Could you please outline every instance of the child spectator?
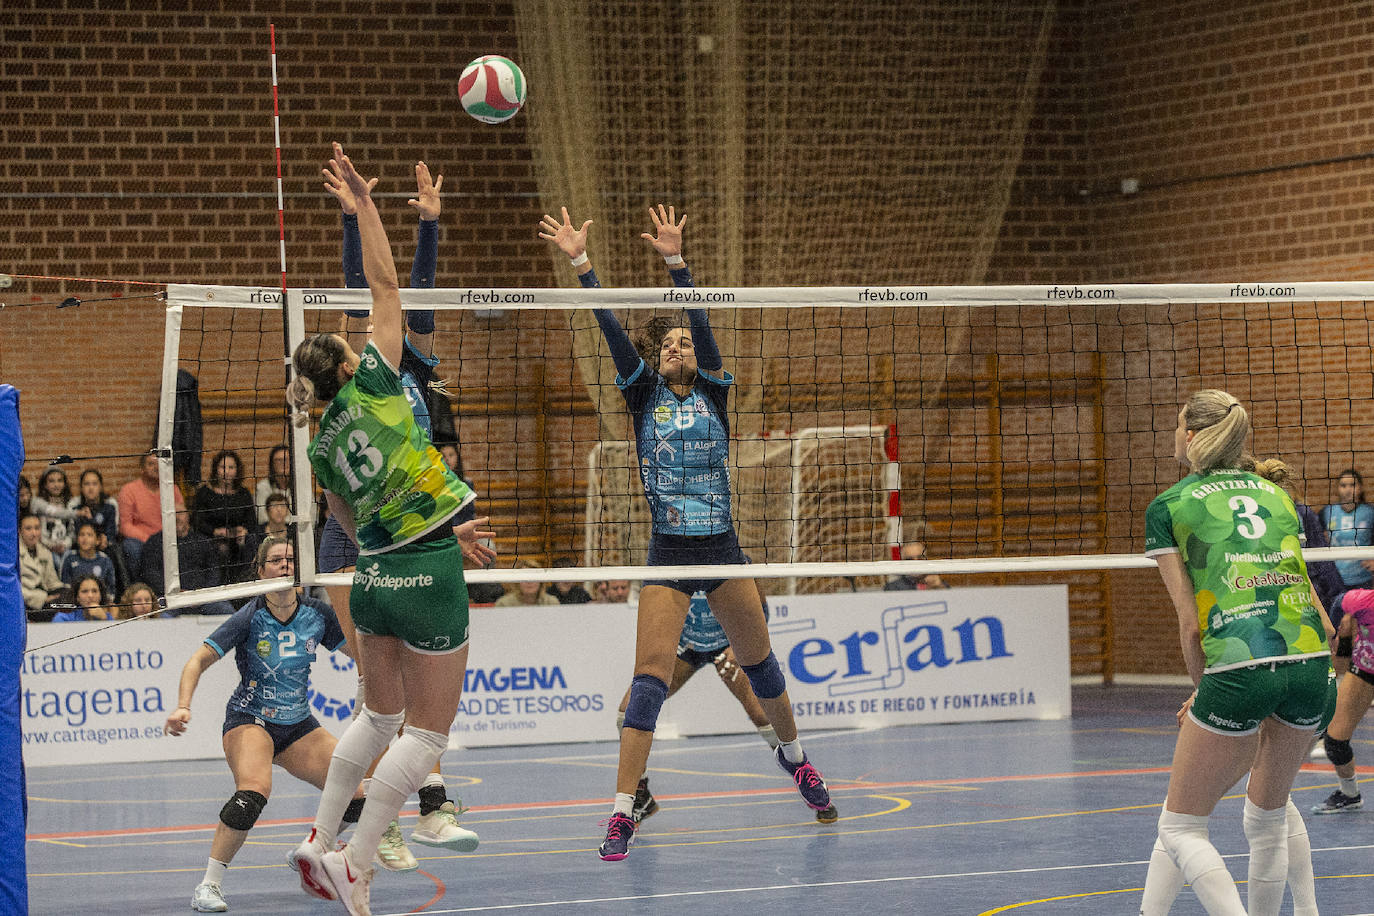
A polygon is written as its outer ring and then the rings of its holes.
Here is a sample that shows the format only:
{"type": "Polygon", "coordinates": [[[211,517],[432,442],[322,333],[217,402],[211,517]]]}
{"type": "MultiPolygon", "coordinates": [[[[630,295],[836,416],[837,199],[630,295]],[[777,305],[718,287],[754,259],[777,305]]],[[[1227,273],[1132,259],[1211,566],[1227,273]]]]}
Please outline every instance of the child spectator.
{"type": "MultiPolygon", "coordinates": [[[[1321,509],[1320,519],[1327,532],[1332,547],[1367,546],[1374,544],[1374,507],[1364,503],[1363,479],[1360,473],[1352,468],[1342,472],[1337,479],[1338,502],[1321,509]]],[[[1370,571],[1360,560],[1336,560],[1337,570],[1347,588],[1369,588],[1374,579],[1370,571]]]]}
{"type": "Polygon", "coordinates": [[[90,519],[83,519],[76,525],[75,547],[64,555],[59,575],[64,583],[74,586],[82,577],[93,576],[99,579],[106,594],[112,595],[115,591],[115,576],[112,559],[97,547],[99,536],[96,524],[90,519]]]}
{"type": "Polygon", "coordinates": [[[88,514],[82,517],[88,518],[97,525],[98,540],[97,549],[109,553],[118,541],[119,525],[117,504],[105,493],[101,471],[89,467],[81,473],[79,493],[67,503],[67,508],[79,512],[84,508],[88,514]]]}
{"type": "Polygon", "coordinates": [[[42,542],[52,553],[57,560],[71,548],[74,532],[74,523],[77,518],[87,515],[68,508],[72,495],[68,480],[64,472],[60,468],[51,467],[40,477],[39,492],[32,496],[30,507],[32,512],[41,518],[43,533],[42,542]]]}
{"type": "Polygon", "coordinates": [[[268,524],[268,498],[276,493],[287,497],[291,488],[291,477],[289,460],[290,454],[288,446],[282,444],[273,447],[269,454],[269,474],[257,482],[254,491],[254,500],[257,512],[257,521],[260,527],[268,524]]]}
{"type": "MultiPolygon", "coordinates": [[[[122,538],[121,547],[125,555],[127,570],[136,576],[145,542],[154,534],[162,531],[162,520],[159,487],[158,457],[152,450],[141,459],[141,475],[123,486],[117,496],[119,531],[122,538]]],[[[174,501],[179,510],[185,505],[179,489],[173,486],[174,501]]]]}
{"type": "Polygon", "coordinates": [[[273,492],[267,496],[264,506],[265,514],[265,523],[264,536],[275,536],[290,539],[294,536],[293,526],[286,521],[289,514],[289,503],[286,494],[278,492],[273,492]]]}
{"type": "MultiPolygon", "coordinates": [[[[523,606],[539,606],[560,605],[558,598],[545,592],[545,584],[537,581],[524,581],[507,585],[507,592],[494,603],[498,607],[523,606]]],[[[537,569],[539,565],[528,559],[522,559],[516,562],[516,568],[525,569],[537,569]]]]}
{"type": "Polygon", "coordinates": [[[64,585],[57,572],[51,552],[41,544],[42,527],[41,519],[29,512],[20,519],[19,565],[21,590],[30,619],[38,621],[49,619],[42,611],[47,603],[70,598],[70,589],[64,585]]]}
{"type": "Polygon", "coordinates": [[[158,599],[152,588],[143,582],[137,582],[126,588],[116,608],[116,618],[120,620],[127,620],[142,617],[153,619],[163,615],[156,613],[158,607],[158,599]]]}
{"type": "Polygon", "coordinates": [[[52,622],[70,622],[100,620],[109,620],[114,618],[114,609],[109,607],[99,578],[91,574],[78,578],[75,587],[76,607],[60,611],[53,616],[52,622]]]}

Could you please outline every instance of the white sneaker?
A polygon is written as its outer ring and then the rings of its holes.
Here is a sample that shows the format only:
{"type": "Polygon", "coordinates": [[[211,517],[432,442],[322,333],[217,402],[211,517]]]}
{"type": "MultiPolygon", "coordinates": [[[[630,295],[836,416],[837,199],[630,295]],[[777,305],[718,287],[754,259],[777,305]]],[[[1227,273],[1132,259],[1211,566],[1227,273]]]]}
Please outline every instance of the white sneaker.
{"type": "Polygon", "coordinates": [[[1329,759],[1326,753],[1324,743],[1319,740],[1309,753],[1309,758],[1314,761],[1329,763],[1329,759]]]}
{"type": "Polygon", "coordinates": [[[410,872],[418,869],[418,862],[408,848],[402,835],[397,821],[393,820],[382,835],[373,863],[386,870],[396,872],[410,872]]]}
{"type": "Polygon", "coordinates": [[[192,909],[198,912],[225,912],[229,909],[222,892],[220,885],[211,883],[202,883],[195,888],[191,902],[192,909]]]}
{"type": "Polygon", "coordinates": [[[471,852],[479,846],[479,839],[476,833],[460,826],[457,819],[457,813],[452,802],[445,802],[440,808],[419,818],[410,837],[411,841],[430,846],[441,847],[460,852],[471,852]]]}
{"type": "Polygon", "coordinates": [[[327,850],[317,839],[313,826],[308,838],[289,854],[287,860],[289,867],[298,872],[302,889],[309,895],[326,900],[336,900],[337,896],[321,868],[321,860],[327,850]]]}
{"type": "Polygon", "coordinates": [[[324,875],[351,916],[371,916],[370,903],[370,887],[374,872],[372,865],[357,871],[343,849],[326,853],[321,859],[321,868],[324,875]]]}

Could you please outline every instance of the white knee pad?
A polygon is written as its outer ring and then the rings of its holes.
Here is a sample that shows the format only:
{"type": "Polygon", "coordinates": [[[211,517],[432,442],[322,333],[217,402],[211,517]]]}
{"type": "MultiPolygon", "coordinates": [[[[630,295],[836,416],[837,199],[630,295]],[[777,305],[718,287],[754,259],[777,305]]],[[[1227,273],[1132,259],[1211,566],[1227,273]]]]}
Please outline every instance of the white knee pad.
{"type": "Polygon", "coordinates": [[[385,784],[398,792],[403,799],[408,797],[421,786],[448,745],[448,735],[407,725],[404,732],[382,759],[372,777],[373,782],[385,784]]]}
{"type": "Polygon", "coordinates": [[[1159,839],[1188,881],[1219,864],[1225,865],[1209,840],[1208,817],[1181,814],[1169,811],[1166,807],[1162,812],[1158,823],[1159,839]]]}
{"type": "Polygon", "coordinates": [[[404,712],[388,715],[379,714],[364,705],[337,744],[333,756],[366,769],[386,747],[404,722],[404,712]]]}

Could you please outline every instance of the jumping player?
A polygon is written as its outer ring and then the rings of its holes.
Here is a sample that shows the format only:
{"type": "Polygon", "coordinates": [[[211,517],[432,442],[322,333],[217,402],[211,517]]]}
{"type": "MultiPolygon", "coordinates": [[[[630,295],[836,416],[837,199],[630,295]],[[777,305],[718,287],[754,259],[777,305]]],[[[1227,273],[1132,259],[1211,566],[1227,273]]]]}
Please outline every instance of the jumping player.
{"type": "Polygon", "coordinates": [[[1300,550],[1301,523],[1289,495],[1257,474],[1241,470],[1250,424],[1247,412],[1233,396],[1214,389],[1194,393],[1179,412],[1174,456],[1192,472],[1151,502],[1146,518],[1146,554],[1155,558],[1178,617],[1182,653],[1198,692],[1180,727],[1165,806],[1159,820],[1159,841],[1210,914],[1246,914],[1236,887],[1208,836],[1207,819],[1220,797],[1250,770],[1243,824],[1250,850],[1248,892],[1249,914],[1277,914],[1288,869],[1287,804],[1290,790],[1322,716],[1328,681],[1329,651],[1323,610],[1312,588],[1300,550]]]}
{"type": "MultiPolygon", "coordinates": [[[[310,713],[307,697],[309,672],[318,646],[334,651],[345,643],[333,610],[325,603],[300,595],[290,586],[251,600],[216,629],[191,656],[181,673],[177,708],[166,719],[165,732],[176,737],[184,733],[191,722],[193,696],[203,672],[232,651],[241,677],[226,706],[222,740],[225,756],[234,776],[236,792],[221,809],[205,874],[192,895],[192,909],[201,912],[223,912],[229,909],[222,892],[224,874],[262,811],[271,792],[273,763],[315,787],[323,787],[336,740],[310,713]]],[[[259,578],[290,577],[294,571],[293,546],[286,538],[267,537],[258,547],[254,565],[259,578]]],[[[341,820],[352,823],[363,805],[359,786],[341,820]]]]}
{"type": "MultiPolygon", "coordinates": [[[[728,465],[729,433],[726,405],[732,377],[724,368],[704,309],[686,309],[690,329],[672,323],[651,326],[648,343],[655,364],[646,363],[610,309],[593,310],[615,362],[619,385],[634,425],[642,480],[653,523],[648,565],[742,564],[745,560],[732,523],[728,465]]],[[[772,652],[758,590],[752,579],[646,580],[639,596],[635,667],[621,736],[615,800],[599,856],[608,862],[626,858],[635,828],[632,812],[637,784],[645,770],[657,717],[672,677],[676,647],[686,619],[691,595],[702,590],[722,625],[740,665],[780,739],[775,760],[792,777],[808,806],[820,812],[830,807],[830,794],[819,772],[807,760],[798,737],[782,670],[772,652]]],[[[691,274],[681,255],[683,218],[661,206],[649,210],[655,233],[641,235],[664,259],[676,286],[693,286],[691,274]]],[[[561,221],[545,214],[539,234],[569,256],[584,288],[600,286],[585,250],[589,220],[576,229],[564,207],[561,221]]]]}
{"type": "Polygon", "coordinates": [[[298,423],[309,422],[308,406],[318,402],[326,406],[308,454],[332,512],[361,549],[350,604],[367,684],[363,706],[336,746],[312,832],[288,857],[307,892],[325,899],[340,899],[352,916],[370,915],[371,862],[383,833],[409,795],[421,786],[444,750],[461,693],[468,652],[468,605],[461,558],[487,559],[477,540],[492,536],[477,519],[454,529],[451,519],[474,495],[452,472],[416,423],[398,376],[404,333],[398,280],[385,231],[370,192],[376,180],[362,179],[336,142],[326,175],[327,186],[346,185],[356,202],[365,273],[372,293],[373,333],[361,355],[336,334],[318,334],[298,345],[292,359],[297,376],[288,392],[298,423]],[[353,788],[382,750],[352,841],[342,850],[334,850],[335,831],[353,788]],[[388,749],[402,723],[406,729],[388,749]]]}
{"type": "MultiPolygon", "coordinates": [[[[435,418],[443,425],[448,411],[436,409],[433,387],[438,359],[433,355],[434,310],[411,310],[405,313],[406,326],[402,357],[399,367],[402,386],[418,426],[433,443],[435,418]]],[[[420,844],[466,852],[477,849],[479,836],[457,823],[462,804],[449,798],[438,763],[419,790],[420,815],[410,838],[420,844]]],[[[432,288],[435,282],[442,175],[432,178],[425,162],[415,165],[417,193],[408,203],[418,211],[417,243],[410,278],[412,288],[432,288]]],[[[326,190],[339,202],[342,212],[343,247],[342,263],[347,288],[366,288],[367,282],[363,269],[362,244],[358,226],[357,203],[347,185],[326,172],[326,190]]],[[[358,547],[345,533],[338,520],[331,515],[322,527],[318,567],[321,572],[355,572],[358,547]]],[[[378,860],[388,869],[410,871],[418,866],[402,837],[398,824],[392,824],[383,836],[378,860]]],[[[350,647],[356,647],[356,637],[349,608],[349,586],[326,586],[350,647]]],[[[351,342],[355,333],[362,337],[369,311],[345,312],[344,333],[351,342]]],[[[365,695],[365,673],[359,665],[359,695],[354,710],[361,708],[365,695]]],[[[458,523],[472,519],[470,502],[459,514],[458,523]]]]}

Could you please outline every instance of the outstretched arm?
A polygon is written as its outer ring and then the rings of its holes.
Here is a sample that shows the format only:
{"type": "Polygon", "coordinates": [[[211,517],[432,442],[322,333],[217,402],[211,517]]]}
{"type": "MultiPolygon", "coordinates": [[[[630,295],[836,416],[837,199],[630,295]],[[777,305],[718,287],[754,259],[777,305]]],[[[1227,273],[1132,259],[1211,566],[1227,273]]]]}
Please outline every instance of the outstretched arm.
{"type": "MultiPolygon", "coordinates": [[[[675,285],[679,287],[692,287],[694,283],[690,271],[682,256],[683,228],[687,219],[685,213],[679,221],[673,207],[665,208],[660,204],[656,209],[650,206],[649,211],[654,227],[654,234],[642,233],[641,238],[645,239],[664,259],[675,285]]],[[[709,372],[717,372],[724,366],[709,324],[707,309],[686,309],[699,368],[709,372]]]]}
{"type": "Polygon", "coordinates": [[[370,194],[377,179],[364,179],[357,171],[339,144],[335,143],[326,176],[331,171],[335,179],[348,187],[356,202],[363,257],[363,266],[373,298],[373,324],[372,341],[382,355],[393,367],[399,365],[402,352],[403,327],[398,279],[388,240],[378,212],[370,194]]]}
{"type": "MultiPolygon", "coordinates": [[[[442,174],[432,178],[427,165],[419,161],[415,167],[417,195],[406,202],[418,211],[419,221],[416,250],[411,269],[410,284],[413,289],[434,289],[437,269],[438,220],[441,210],[440,191],[443,179],[442,174]]],[[[413,309],[406,312],[407,338],[415,349],[423,355],[430,355],[433,349],[434,313],[433,309],[413,309]]]]}
{"type": "MultiPolygon", "coordinates": [[[[578,230],[574,228],[566,207],[561,209],[562,221],[545,213],[540,223],[540,237],[550,241],[569,257],[578,273],[579,280],[584,288],[595,288],[601,285],[596,276],[586,252],[587,229],[593,222],[586,220],[578,230]]],[[[639,369],[641,358],[629,337],[612,311],[608,309],[593,309],[596,318],[609,347],[618,372],[622,378],[628,379],[639,369]]]]}

